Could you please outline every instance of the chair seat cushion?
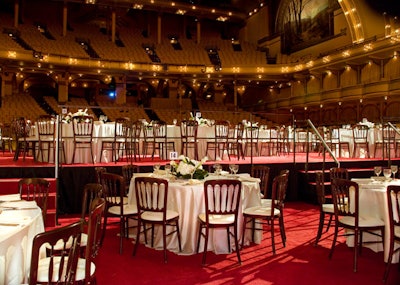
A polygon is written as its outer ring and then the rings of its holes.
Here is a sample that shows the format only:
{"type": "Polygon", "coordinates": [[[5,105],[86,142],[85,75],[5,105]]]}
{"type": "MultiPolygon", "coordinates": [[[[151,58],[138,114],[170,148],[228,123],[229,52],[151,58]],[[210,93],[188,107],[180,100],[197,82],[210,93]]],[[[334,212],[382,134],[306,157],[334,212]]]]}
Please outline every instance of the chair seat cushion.
{"type": "MultiPolygon", "coordinates": [[[[48,282],[48,270],[49,268],[50,258],[44,258],[39,260],[38,273],[38,274],[37,278],[39,282],[48,282]]],[[[75,280],[84,280],[85,276],[85,268],[86,260],[82,258],[80,258],[79,257],[77,270],[75,280]]],[[[58,273],[60,262],[60,257],[56,257],[54,260],[54,264],[53,271],[54,272],[53,276],[57,276],[57,271],[58,273]]],[[[92,262],[91,261],[90,270],[90,275],[93,276],[95,272],[96,267],[94,263],[92,262]]],[[[55,282],[58,280],[53,280],[51,281],[55,282]]]]}
{"type": "MultiPolygon", "coordinates": [[[[209,224],[215,224],[213,225],[222,224],[233,224],[235,220],[234,218],[235,218],[233,214],[228,214],[230,215],[210,215],[209,218],[209,224]]],[[[206,221],[206,215],[207,214],[203,213],[198,216],[201,221],[205,223],[206,221]]]]}
{"type": "Polygon", "coordinates": [[[272,200],[270,199],[261,199],[261,203],[262,207],[270,207],[272,202],[272,200]]]}
{"type": "MultiPolygon", "coordinates": [[[[135,205],[123,205],[123,209],[124,215],[133,215],[138,214],[137,206],[135,205]]],[[[108,212],[114,215],[120,215],[120,206],[113,206],[108,209],[108,212]]]]}
{"type": "MultiPolygon", "coordinates": [[[[162,221],[163,219],[163,214],[160,212],[156,212],[146,211],[141,214],[141,218],[142,220],[153,221],[162,221]]],[[[170,220],[179,217],[179,213],[175,211],[169,210],[167,210],[166,213],[166,220],[170,220]]]]}
{"type": "MultiPolygon", "coordinates": [[[[271,216],[271,207],[266,206],[253,206],[255,207],[246,208],[243,212],[244,214],[258,216],[263,216],[267,217],[271,216]]],[[[274,210],[273,215],[276,216],[280,215],[280,213],[279,209],[274,208],[274,210]]]]}
{"type": "MultiPolygon", "coordinates": [[[[381,226],[385,226],[385,225],[384,221],[378,218],[372,217],[365,218],[363,217],[359,217],[359,227],[370,227],[381,226]]],[[[340,222],[345,225],[354,226],[355,224],[355,219],[354,217],[346,216],[339,219],[340,222]]]]}
{"type": "Polygon", "coordinates": [[[399,240],[400,238],[400,227],[398,226],[394,226],[394,232],[395,238],[396,236],[399,240]]]}
{"type": "MultiPolygon", "coordinates": [[[[80,244],[81,247],[86,247],[88,239],[88,235],[85,233],[81,233],[81,237],[80,244]]],[[[59,251],[63,250],[64,246],[64,241],[60,240],[54,245],[54,249],[55,251],[59,251]]],[[[70,248],[72,244],[72,240],[71,238],[67,241],[66,246],[66,248],[70,248]]],[[[50,249],[50,246],[46,246],[46,248],[50,249]]]]}
{"type": "Polygon", "coordinates": [[[323,204],[322,207],[322,211],[328,213],[332,213],[333,215],[334,211],[334,205],[332,204],[323,204]]]}
{"type": "MultiPolygon", "coordinates": [[[[120,203],[120,197],[113,197],[112,201],[116,203],[120,203]]],[[[128,197],[123,197],[123,204],[126,205],[128,204],[128,197]]],[[[112,199],[108,200],[111,201],[111,200],[112,199]]]]}

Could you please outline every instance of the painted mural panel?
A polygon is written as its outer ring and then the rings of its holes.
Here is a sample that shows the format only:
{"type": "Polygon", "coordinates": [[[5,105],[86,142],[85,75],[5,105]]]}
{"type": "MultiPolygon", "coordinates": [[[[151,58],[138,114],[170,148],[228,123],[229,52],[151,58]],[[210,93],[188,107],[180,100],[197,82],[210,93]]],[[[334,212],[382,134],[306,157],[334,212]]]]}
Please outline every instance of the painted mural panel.
{"type": "Polygon", "coordinates": [[[284,51],[290,53],[313,45],[325,40],[333,35],[333,15],[334,7],[337,7],[337,1],[327,0],[292,0],[286,2],[286,12],[284,16],[282,42],[284,51]]]}

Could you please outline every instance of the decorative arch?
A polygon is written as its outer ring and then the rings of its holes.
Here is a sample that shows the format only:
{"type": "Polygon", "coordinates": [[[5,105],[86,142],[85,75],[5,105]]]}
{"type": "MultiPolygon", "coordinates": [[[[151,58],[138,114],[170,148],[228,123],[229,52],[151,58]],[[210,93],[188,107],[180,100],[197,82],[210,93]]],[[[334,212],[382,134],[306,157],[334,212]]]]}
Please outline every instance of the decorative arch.
{"type": "Polygon", "coordinates": [[[365,104],[367,105],[363,105],[363,106],[360,113],[361,118],[366,118],[369,120],[367,121],[376,122],[380,121],[381,117],[380,109],[379,104],[365,104]]]}
{"type": "MultiPolygon", "coordinates": [[[[29,75],[19,82],[18,87],[19,90],[23,90],[25,92],[31,91],[34,89],[38,90],[38,92],[40,92],[39,90],[54,90],[50,93],[57,93],[58,84],[56,80],[53,78],[44,74],[29,74],[29,75]]],[[[43,92],[43,94],[47,95],[51,95],[47,92],[43,92]]]]}

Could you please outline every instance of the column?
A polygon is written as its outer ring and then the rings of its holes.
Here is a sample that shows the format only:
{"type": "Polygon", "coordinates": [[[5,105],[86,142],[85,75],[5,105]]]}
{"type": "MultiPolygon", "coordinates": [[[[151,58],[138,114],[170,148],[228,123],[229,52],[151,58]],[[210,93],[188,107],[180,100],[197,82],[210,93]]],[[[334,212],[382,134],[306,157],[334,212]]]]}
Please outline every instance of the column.
{"type": "Polygon", "coordinates": [[[58,99],[57,97],[58,102],[67,102],[68,100],[68,96],[69,78],[69,73],[59,74],[58,87],[58,99]]]}
{"type": "Polygon", "coordinates": [[[111,40],[114,44],[115,43],[116,27],[116,14],[115,10],[112,11],[111,20],[111,40]]]}
{"type": "Polygon", "coordinates": [[[62,34],[64,36],[66,36],[67,32],[67,18],[68,10],[67,5],[68,4],[64,3],[63,10],[63,20],[62,25],[63,23],[62,34]]]}
{"type": "Polygon", "coordinates": [[[122,76],[116,76],[115,78],[116,86],[115,95],[116,93],[116,98],[115,102],[119,105],[127,104],[126,103],[126,76],[124,75],[122,76]]]}
{"type": "Polygon", "coordinates": [[[15,0],[14,5],[14,27],[17,28],[18,28],[19,18],[19,1],[17,0],[15,0]]]}
{"type": "Polygon", "coordinates": [[[161,44],[161,40],[162,28],[162,18],[160,13],[157,18],[157,43],[160,44],[161,44]]]}
{"type": "Polygon", "coordinates": [[[14,74],[14,73],[3,72],[1,75],[2,84],[1,85],[1,96],[2,98],[6,96],[12,95],[12,81],[14,74]]]}
{"type": "Polygon", "coordinates": [[[235,112],[237,109],[237,95],[238,97],[237,87],[236,80],[234,80],[233,83],[234,88],[234,92],[233,97],[234,95],[234,100],[235,112]]]}
{"type": "Polygon", "coordinates": [[[197,36],[196,34],[197,40],[197,44],[199,44],[201,40],[201,28],[200,19],[198,19],[197,24],[197,36]]]}

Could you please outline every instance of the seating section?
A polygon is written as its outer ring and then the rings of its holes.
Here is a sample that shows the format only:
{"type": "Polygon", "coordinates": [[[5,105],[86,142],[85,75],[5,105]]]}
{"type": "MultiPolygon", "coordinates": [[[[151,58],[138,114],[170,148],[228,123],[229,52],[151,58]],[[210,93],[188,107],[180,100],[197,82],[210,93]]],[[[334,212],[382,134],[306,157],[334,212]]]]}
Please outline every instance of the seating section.
{"type": "Polygon", "coordinates": [[[13,94],[12,96],[6,96],[2,98],[2,103],[0,115],[0,121],[6,123],[11,122],[13,118],[20,117],[24,117],[34,122],[38,116],[47,114],[45,112],[29,94],[21,93],[17,94],[13,94]]]}
{"type": "Polygon", "coordinates": [[[115,121],[116,118],[126,117],[133,121],[144,119],[149,120],[148,116],[143,108],[137,107],[135,103],[130,101],[132,101],[128,96],[126,104],[122,105],[118,107],[114,100],[106,96],[97,96],[96,101],[99,106],[108,119],[108,121],[115,121]]]}
{"type": "MultiPolygon", "coordinates": [[[[124,44],[119,45],[111,40],[111,33],[107,29],[107,20],[104,16],[92,14],[80,18],[69,11],[68,16],[68,22],[69,28],[64,36],[60,19],[61,11],[59,3],[46,2],[46,5],[54,6],[52,10],[57,12],[50,15],[45,11],[38,5],[28,8],[36,11],[23,19],[23,23],[19,24],[17,29],[13,28],[13,16],[5,13],[0,14],[0,24],[2,28],[7,28],[18,30],[22,39],[34,50],[45,55],[49,54],[64,55],[79,58],[89,58],[83,46],[79,44],[79,40],[87,42],[101,59],[129,62],[144,63],[151,63],[150,59],[143,48],[143,45],[148,45],[154,48],[162,63],[182,65],[212,65],[207,53],[207,48],[212,47],[217,49],[221,62],[222,67],[242,65],[266,65],[265,52],[259,51],[256,45],[248,42],[240,42],[241,51],[234,51],[231,39],[223,39],[216,29],[203,24],[201,41],[197,42],[197,38],[186,38],[175,28],[174,23],[165,18],[163,22],[163,34],[159,43],[156,31],[151,30],[144,36],[143,31],[135,18],[127,15],[118,15],[115,39],[124,44]],[[181,49],[175,50],[169,40],[169,32],[177,35],[181,49]],[[54,39],[49,39],[37,27],[38,23],[48,31],[54,39]]],[[[23,49],[6,34],[2,33],[0,37],[4,48],[11,50],[19,50],[23,49]]]]}

